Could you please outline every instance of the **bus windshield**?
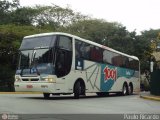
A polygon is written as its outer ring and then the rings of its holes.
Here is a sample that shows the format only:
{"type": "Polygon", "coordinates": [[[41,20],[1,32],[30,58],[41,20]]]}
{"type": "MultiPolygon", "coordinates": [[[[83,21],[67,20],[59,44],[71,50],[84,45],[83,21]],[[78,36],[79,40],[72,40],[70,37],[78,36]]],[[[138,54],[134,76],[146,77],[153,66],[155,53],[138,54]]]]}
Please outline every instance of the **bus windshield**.
{"type": "Polygon", "coordinates": [[[53,74],[54,71],[53,66],[54,56],[53,58],[54,52],[54,50],[50,48],[51,49],[47,48],[44,48],[46,49],[42,49],[28,50],[20,51],[20,55],[19,70],[21,70],[21,72],[19,72],[23,75],[34,74],[38,75],[36,74],[53,74]]]}
{"type": "Polygon", "coordinates": [[[19,51],[20,49],[20,56],[19,65],[18,69],[16,73],[18,74],[25,75],[32,75],[49,74],[53,74],[54,72],[53,66],[54,60],[54,55],[55,51],[54,47],[56,42],[56,35],[51,35],[53,36],[44,36],[28,37],[24,38],[21,45],[19,51]]]}

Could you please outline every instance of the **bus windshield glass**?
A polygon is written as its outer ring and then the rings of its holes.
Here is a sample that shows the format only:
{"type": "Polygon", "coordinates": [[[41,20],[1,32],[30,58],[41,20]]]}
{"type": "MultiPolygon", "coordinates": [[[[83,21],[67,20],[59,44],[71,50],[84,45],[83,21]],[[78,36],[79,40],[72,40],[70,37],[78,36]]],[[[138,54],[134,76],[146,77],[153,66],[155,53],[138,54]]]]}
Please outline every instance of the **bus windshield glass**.
{"type": "Polygon", "coordinates": [[[55,43],[56,39],[56,36],[40,36],[38,37],[24,38],[20,47],[20,50],[26,50],[38,48],[51,47],[53,47],[55,43]]]}
{"type": "Polygon", "coordinates": [[[40,74],[53,74],[54,71],[53,66],[54,56],[53,58],[54,51],[53,49],[45,48],[46,49],[42,49],[28,50],[20,51],[20,57],[19,70],[21,70],[20,74],[24,75],[35,74],[35,75],[40,74]]]}
{"type": "Polygon", "coordinates": [[[24,38],[21,45],[19,51],[20,49],[20,53],[19,70],[15,73],[19,74],[24,75],[31,75],[49,74],[53,74],[54,68],[53,69],[54,57],[54,53],[55,49],[54,48],[56,41],[56,36],[52,35],[48,36],[44,36],[28,37],[24,38]]]}

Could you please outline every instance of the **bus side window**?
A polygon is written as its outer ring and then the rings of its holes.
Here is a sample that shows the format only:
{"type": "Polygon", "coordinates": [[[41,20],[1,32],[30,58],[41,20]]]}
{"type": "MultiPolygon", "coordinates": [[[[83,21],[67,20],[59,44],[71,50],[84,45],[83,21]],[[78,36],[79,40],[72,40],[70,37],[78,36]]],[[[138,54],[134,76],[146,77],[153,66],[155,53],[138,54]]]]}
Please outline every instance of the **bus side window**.
{"type": "Polygon", "coordinates": [[[83,42],[81,48],[80,46],[80,50],[82,54],[81,58],[82,57],[84,59],[89,60],[90,54],[90,45],[86,43],[83,42]]]}
{"type": "Polygon", "coordinates": [[[128,68],[129,68],[129,58],[125,57],[125,67],[128,68]]]}
{"type": "Polygon", "coordinates": [[[136,60],[132,59],[131,58],[129,62],[130,66],[130,70],[131,69],[139,70],[139,62],[136,60]]]}
{"type": "Polygon", "coordinates": [[[75,42],[75,54],[76,58],[81,58],[82,54],[80,50],[80,48],[82,44],[83,43],[77,40],[75,42]]]}
{"type": "Polygon", "coordinates": [[[112,57],[112,52],[108,51],[109,50],[104,50],[103,53],[103,62],[106,64],[112,64],[112,59],[113,55],[112,57]]]}
{"type": "Polygon", "coordinates": [[[72,40],[71,42],[72,38],[70,37],[64,36],[60,36],[59,41],[59,46],[61,49],[65,49],[71,51],[72,51],[72,40]]]}
{"type": "Polygon", "coordinates": [[[91,59],[90,58],[90,44],[83,42],[82,42],[78,40],[76,40],[75,43],[76,47],[75,45],[75,50],[76,58],[81,58],[87,60],[91,59]]]}
{"type": "Polygon", "coordinates": [[[91,54],[91,60],[95,61],[96,62],[102,62],[103,60],[103,50],[98,47],[94,47],[96,46],[92,47],[90,54],[91,54]]]}

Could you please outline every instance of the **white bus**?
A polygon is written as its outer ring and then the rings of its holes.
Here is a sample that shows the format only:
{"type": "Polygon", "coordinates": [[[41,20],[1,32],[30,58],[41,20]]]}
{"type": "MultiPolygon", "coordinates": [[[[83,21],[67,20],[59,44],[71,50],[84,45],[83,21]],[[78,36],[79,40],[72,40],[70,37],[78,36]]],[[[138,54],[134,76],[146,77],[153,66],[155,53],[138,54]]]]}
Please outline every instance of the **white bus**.
{"type": "Polygon", "coordinates": [[[45,98],[49,98],[51,94],[55,95],[66,94],[74,94],[74,98],[79,98],[80,95],[84,95],[87,93],[97,93],[98,96],[104,96],[110,93],[120,93],[123,95],[127,95],[131,94],[140,90],[140,79],[139,60],[137,57],[128,55],[105,46],[96,43],[70,34],[58,32],[49,33],[37,34],[24,37],[18,52],[20,53],[18,69],[17,69],[15,77],[15,91],[24,91],[42,92],[45,98]]]}

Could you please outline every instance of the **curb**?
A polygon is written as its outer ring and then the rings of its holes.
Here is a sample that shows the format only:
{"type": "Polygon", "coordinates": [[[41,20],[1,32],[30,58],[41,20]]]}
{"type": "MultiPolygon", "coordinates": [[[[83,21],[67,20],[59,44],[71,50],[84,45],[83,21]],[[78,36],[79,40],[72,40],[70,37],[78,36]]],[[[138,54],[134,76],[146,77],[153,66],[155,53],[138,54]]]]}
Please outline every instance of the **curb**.
{"type": "Polygon", "coordinates": [[[140,98],[142,98],[150,100],[160,101],[160,97],[155,97],[157,96],[153,97],[155,96],[146,96],[140,95],[140,98]]]}
{"type": "Polygon", "coordinates": [[[0,94],[44,94],[41,92],[0,92],[0,94]]]}

